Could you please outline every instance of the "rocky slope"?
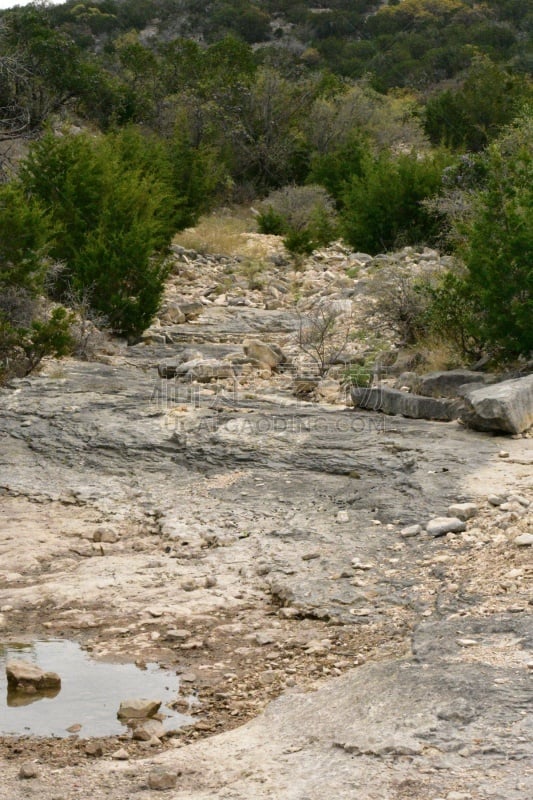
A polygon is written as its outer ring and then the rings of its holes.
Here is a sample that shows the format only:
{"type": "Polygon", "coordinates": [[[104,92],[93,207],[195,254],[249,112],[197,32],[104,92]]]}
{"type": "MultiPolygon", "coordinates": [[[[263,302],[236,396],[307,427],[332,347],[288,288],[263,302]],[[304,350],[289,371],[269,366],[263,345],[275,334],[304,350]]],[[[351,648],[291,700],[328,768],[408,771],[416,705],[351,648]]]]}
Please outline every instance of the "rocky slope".
{"type": "MultiPolygon", "coordinates": [[[[367,329],[374,312],[372,281],[377,261],[339,249],[319,254],[293,272],[273,239],[268,265],[178,250],[160,319],[135,346],[114,345],[95,362],[49,363],[39,376],[14,382],[1,393],[0,633],[4,642],[58,637],[75,638],[99,658],[165,663],[182,676],[178,707],[197,693],[196,724],[149,744],[125,736],[89,743],[80,732],[57,740],[3,738],[0,750],[0,798],[153,797],[165,789],[172,798],[295,798],[446,798],[450,800],[524,800],[532,795],[530,721],[527,716],[532,670],[531,608],[526,590],[531,576],[531,439],[476,433],[458,424],[391,418],[350,408],[341,384],[343,369],[394,344],[392,333],[367,329]],[[318,296],[336,303],[358,333],[349,339],[334,379],[313,382],[305,398],[295,396],[295,377],[308,377],[316,365],[298,346],[299,324],[318,296]],[[250,339],[282,349],[285,361],[272,365],[250,353],[250,339]],[[459,532],[433,536],[425,527],[435,517],[461,516],[459,532]],[[160,378],[170,364],[178,378],[160,378]]],[[[394,259],[406,269],[439,269],[438,253],[405,251],[394,259]]]]}

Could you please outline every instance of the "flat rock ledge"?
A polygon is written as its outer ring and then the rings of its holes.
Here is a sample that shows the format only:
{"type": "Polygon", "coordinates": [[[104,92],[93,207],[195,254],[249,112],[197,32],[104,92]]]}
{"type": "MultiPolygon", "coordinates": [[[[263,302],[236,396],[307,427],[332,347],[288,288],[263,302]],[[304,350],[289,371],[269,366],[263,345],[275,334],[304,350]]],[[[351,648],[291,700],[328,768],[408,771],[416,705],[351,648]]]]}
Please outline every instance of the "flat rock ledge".
{"type": "MultiPolygon", "coordinates": [[[[367,410],[377,411],[389,415],[400,415],[408,418],[441,421],[450,421],[459,419],[471,428],[481,431],[515,434],[523,433],[533,426],[533,375],[501,382],[468,390],[468,384],[456,385],[457,397],[438,397],[402,391],[385,385],[370,387],[352,387],[351,396],[354,407],[367,410]]],[[[435,381],[435,388],[445,373],[439,373],[439,381],[435,381]]],[[[452,379],[447,388],[451,389],[454,383],[452,379]]]]}
{"type": "Polygon", "coordinates": [[[424,419],[440,421],[450,421],[460,417],[463,406],[462,402],[458,400],[442,399],[407,393],[387,386],[379,386],[370,388],[352,387],[351,394],[353,403],[356,408],[377,411],[390,415],[399,415],[414,419],[424,419]]]}

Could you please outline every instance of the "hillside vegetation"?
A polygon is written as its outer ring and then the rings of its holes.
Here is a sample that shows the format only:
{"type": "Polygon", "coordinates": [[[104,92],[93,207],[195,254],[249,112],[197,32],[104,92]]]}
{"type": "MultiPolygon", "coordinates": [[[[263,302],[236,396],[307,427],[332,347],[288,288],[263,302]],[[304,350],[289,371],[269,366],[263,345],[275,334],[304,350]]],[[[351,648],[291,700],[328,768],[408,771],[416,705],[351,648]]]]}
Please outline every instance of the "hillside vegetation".
{"type": "Polygon", "coordinates": [[[5,374],[22,359],[28,370],[47,352],[61,353],[68,349],[69,317],[59,304],[81,299],[115,331],[134,339],[156,313],[166,272],[165,256],[173,234],[219,204],[260,202],[259,229],[284,236],[287,248],[297,256],[341,236],[356,249],[375,253],[407,244],[430,244],[457,254],[457,267],[437,286],[413,288],[426,296],[424,330],[459,329],[464,357],[485,353],[497,358],[515,358],[531,351],[532,217],[532,13],[526,0],[407,0],[386,4],[343,0],[327,3],[226,0],[201,7],[187,0],[71,2],[58,6],[32,5],[0,13],[0,178],[0,359],[5,374]],[[12,142],[30,141],[29,157],[20,165],[10,158],[12,142]],[[306,213],[291,213],[306,186],[306,213]]]}

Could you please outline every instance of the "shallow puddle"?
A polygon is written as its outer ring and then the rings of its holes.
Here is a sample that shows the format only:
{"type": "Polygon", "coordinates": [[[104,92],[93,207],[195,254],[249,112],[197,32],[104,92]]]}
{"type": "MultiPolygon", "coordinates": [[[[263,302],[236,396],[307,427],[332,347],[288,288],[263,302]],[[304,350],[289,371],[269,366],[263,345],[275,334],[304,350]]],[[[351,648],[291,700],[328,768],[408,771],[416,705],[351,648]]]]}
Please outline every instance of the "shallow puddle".
{"type": "Polygon", "coordinates": [[[132,664],[115,664],[96,661],[74,641],[51,640],[22,644],[0,644],[0,735],[70,736],[68,728],[74,725],[81,725],[79,732],[80,737],[106,736],[125,733],[125,725],[116,718],[121,700],[140,698],[162,701],[160,712],[166,716],[162,723],[169,730],[191,723],[191,717],[176,712],[165,705],[176,699],[179,689],[179,678],[174,673],[162,670],[156,664],[149,664],[146,669],[141,669],[132,664]],[[8,691],[5,666],[7,661],[30,661],[44,670],[57,672],[61,678],[61,689],[30,694],[8,691]]]}

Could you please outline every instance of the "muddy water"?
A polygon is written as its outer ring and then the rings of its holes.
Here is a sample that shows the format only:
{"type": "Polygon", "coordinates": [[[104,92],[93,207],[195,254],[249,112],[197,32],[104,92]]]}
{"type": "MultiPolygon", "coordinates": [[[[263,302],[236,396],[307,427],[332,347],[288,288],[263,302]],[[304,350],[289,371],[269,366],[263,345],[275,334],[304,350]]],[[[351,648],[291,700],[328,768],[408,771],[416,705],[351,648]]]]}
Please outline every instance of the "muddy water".
{"type": "Polygon", "coordinates": [[[34,641],[30,644],[0,644],[0,735],[26,735],[63,737],[71,735],[67,728],[80,724],[79,736],[83,737],[115,735],[124,732],[125,726],[116,717],[121,700],[137,697],[162,701],[161,711],[165,716],[163,723],[167,728],[176,728],[189,723],[191,718],[167,707],[178,696],[179,680],[175,674],[161,670],[156,664],[149,664],[143,671],[133,664],[113,664],[96,661],[75,642],[59,640],[34,641]],[[61,678],[61,689],[34,694],[8,691],[5,667],[6,663],[15,660],[30,661],[45,670],[57,672],[61,678]]]}

